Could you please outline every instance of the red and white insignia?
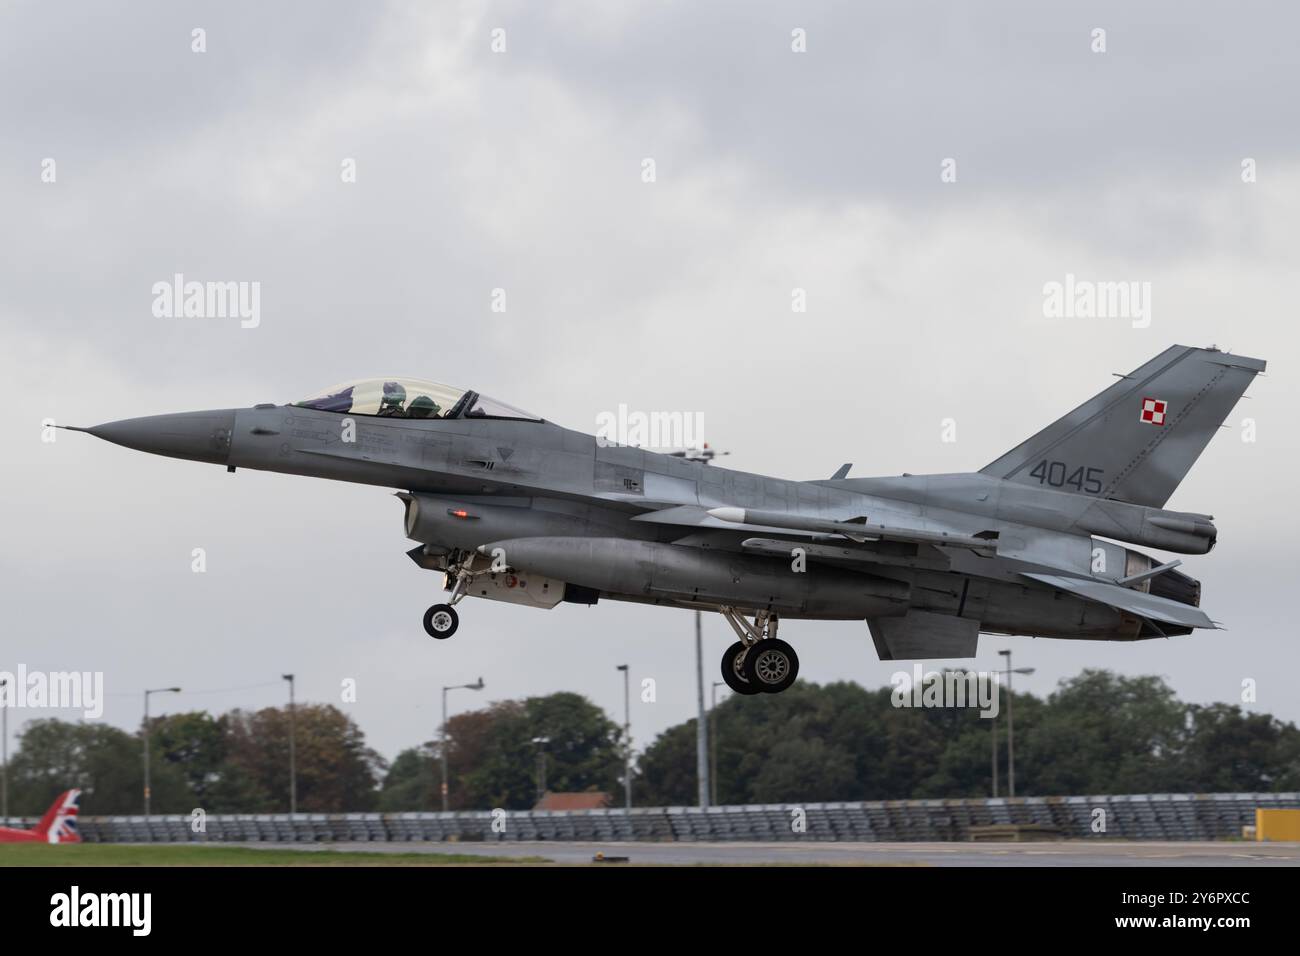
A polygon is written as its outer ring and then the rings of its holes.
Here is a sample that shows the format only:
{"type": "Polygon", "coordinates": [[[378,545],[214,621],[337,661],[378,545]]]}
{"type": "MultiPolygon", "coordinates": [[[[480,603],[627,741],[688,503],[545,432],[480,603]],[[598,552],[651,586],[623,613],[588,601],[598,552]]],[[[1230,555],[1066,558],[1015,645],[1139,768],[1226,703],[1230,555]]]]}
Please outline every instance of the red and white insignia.
{"type": "Polygon", "coordinates": [[[1166,401],[1143,397],[1141,409],[1140,422],[1161,426],[1165,424],[1167,405],[1166,401]]]}

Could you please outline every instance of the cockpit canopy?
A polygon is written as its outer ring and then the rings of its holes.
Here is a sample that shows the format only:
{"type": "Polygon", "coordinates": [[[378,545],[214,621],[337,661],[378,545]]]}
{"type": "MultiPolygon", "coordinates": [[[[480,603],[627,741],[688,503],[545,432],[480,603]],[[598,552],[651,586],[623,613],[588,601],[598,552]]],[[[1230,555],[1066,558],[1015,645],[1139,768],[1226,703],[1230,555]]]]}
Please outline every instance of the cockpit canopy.
{"type": "Polygon", "coordinates": [[[539,417],[476,392],[443,384],[408,378],[375,378],[336,385],[313,397],[293,403],[295,406],[348,414],[421,419],[484,418],[498,418],[540,421],[539,417]]]}

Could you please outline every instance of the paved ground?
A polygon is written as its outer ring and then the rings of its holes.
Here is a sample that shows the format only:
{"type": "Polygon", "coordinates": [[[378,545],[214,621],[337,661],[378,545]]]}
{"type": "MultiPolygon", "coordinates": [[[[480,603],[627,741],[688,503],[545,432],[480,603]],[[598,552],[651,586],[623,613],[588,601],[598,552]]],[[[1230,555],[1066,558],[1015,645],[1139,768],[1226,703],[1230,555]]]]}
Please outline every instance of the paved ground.
{"type": "Polygon", "coordinates": [[[551,842],[427,843],[241,844],[246,846],[374,852],[479,854],[497,856],[540,856],[559,863],[589,863],[598,851],[608,856],[626,856],[632,864],[682,865],[705,864],[825,864],[856,865],[1121,867],[1128,866],[1300,866],[1300,843],[1172,843],[1136,842],[941,843],[603,843],[551,842]]]}

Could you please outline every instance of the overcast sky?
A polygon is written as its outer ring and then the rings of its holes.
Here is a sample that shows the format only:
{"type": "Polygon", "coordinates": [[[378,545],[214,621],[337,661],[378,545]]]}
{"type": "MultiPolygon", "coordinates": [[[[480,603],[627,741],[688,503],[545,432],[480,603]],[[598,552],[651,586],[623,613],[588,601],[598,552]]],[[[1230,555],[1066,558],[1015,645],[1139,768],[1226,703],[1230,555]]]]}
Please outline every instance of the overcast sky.
{"type": "MultiPolygon", "coordinates": [[[[1295,602],[1296,304],[1300,290],[1300,10],[1286,4],[1184,3],[337,3],[10,2],[0,9],[0,366],[5,381],[1,668],[104,671],[108,722],[136,728],[142,688],[182,684],[185,695],[155,700],[155,710],[255,708],[285,701],[281,672],[296,672],[300,699],[340,704],[386,757],[436,734],[441,686],[485,678],[486,692],[453,694],[453,709],[562,690],[581,691],[622,721],[621,663],[657,683],[657,702],[632,704],[638,744],[695,713],[692,614],[609,602],[539,611],[466,600],[454,639],[430,641],[419,617],[443,592],[406,557],[400,505],[384,490],[149,457],[69,432],[42,444],[41,419],[83,426],[138,415],[296,400],[343,379],[395,374],[467,385],[585,432],[614,408],[698,412],[729,466],[797,479],[827,477],[846,460],[858,476],[975,470],[1172,343],[1220,346],[1270,362],[1168,506],[1216,515],[1220,546],[1183,567],[1204,582],[1203,607],[1229,629],[1131,645],[984,637],[976,666],[994,667],[1001,647],[1038,673],[1016,685],[1042,695],[1085,666],[1165,676],[1187,700],[1238,702],[1243,679],[1258,681],[1257,709],[1300,720],[1295,602]],[[1151,321],[1044,318],[1043,285],[1066,277],[1151,283],[1151,321]],[[155,318],[152,285],[173,277],[261,283],[261,320],[155,318]],[[806,289],[807,313],[791,313],[794,288],[806,289]],[[356,703],[339,701],[343,680],[357,681],[356,703]],[[941,442],[943,419],[956,419],[957,442],[941,442]],[[506,289],[507,312],[490,310],[495,288],[506,289]],[[190,571],[197,547],[206,549],[207,572],[190,571]],[[955,159],[956,182],[940,181],[944,160],[955,159]]],[[[884,685],[899,665],[877,660],[864,622],[790,622],[781,631],[799,649],[804,679],[884,685]]],[[[705,619],[707,680],[731,634],[719,617],[705,619]]],[[[11,712],[10,734],[51,712],[11,712]]]]}

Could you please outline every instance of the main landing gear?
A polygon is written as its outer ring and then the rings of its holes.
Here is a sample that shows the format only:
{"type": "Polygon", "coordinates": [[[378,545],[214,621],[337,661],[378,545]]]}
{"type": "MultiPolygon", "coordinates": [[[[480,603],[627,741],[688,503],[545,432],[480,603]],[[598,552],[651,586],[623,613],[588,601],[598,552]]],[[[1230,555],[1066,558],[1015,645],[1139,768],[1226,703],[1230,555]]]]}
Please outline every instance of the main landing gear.
{"type": "Polygon", "coordinates": [[[721,606],[719,610],[741,639],[728,648],[722,658],[721,669],[724,682],[736,693],[747,696],[762,693],[779,693],[792,685],[798,676],[799,660],[792,646],[776,637],[779,620],[775,613],[764,610],[757,612],[752,623],[733,607],[721,606]]]}

